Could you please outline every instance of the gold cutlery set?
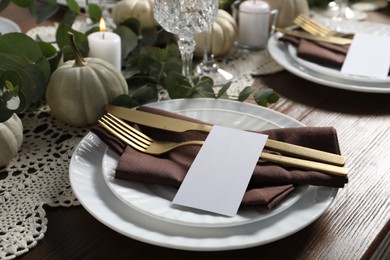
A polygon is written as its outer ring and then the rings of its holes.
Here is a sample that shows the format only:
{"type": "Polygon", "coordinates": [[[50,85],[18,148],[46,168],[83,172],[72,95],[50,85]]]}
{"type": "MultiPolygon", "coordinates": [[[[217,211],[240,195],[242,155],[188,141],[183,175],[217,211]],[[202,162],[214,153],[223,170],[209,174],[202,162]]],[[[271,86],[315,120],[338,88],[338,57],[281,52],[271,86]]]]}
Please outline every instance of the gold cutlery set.
{"type": "Polygon", "coordinates": [[[339,45],[344,45],[351,44],[353,39],[349,38],[354,34],[347,34],[333,31],[323,26],[315,21],[304,15],[300,14],[294,19],[294,23],[305,31],[300,31],[275,27],[274,26],[274,30],[282,33],[288,35],[304,39],[315,41],[319,41],[326,42],[339,45]]]}
{"type": "MultiPolygon", "coordinates": [[[[110,105],[105,106],[107,113],[98,121],[101,126],[128,145],[141,152],[155,155],[164,153],[181,146],[190,145],[196,145],[201,146],[205,141],[193,140],[180,143],[169,142],[154,140],[144,134],[131,126],[123,120],[155,128],[176,132],[184,132],[190,130],[195,130],[208,133],[212,130],[212,125],[202,124],[187,121],[136,110],[110,105]]],[[[349,170],[343,166],[347,160],[343,156],[283,142],[274,140],[268,139],[265,146],[278,152],[286,154],[290,156],[262,152],[260,158],[263,160],[283,165],[295,167],[308,170],[312,170],[341,176],[347,176],[349,170]]]]}

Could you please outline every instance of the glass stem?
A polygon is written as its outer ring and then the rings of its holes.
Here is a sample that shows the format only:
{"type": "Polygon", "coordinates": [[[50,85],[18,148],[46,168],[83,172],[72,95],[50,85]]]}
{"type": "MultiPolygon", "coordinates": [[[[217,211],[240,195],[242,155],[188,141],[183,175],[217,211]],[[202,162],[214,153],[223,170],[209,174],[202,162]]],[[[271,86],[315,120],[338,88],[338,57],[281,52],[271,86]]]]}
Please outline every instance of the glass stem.
{"type": "Polygon", "coordinates": [[[213,51],[213,28],[212,24],[209,28],[208,32],[205,33],[205,48],[202,62],[201,67],[202,65],[202,71],[206,73],[214,72],[218,70],[218,65],[215,63],[213,51]]]}
{"type": "Polygon", "coordinates": [[[179,49],[181,54],[182,64],[182,72],[183,74],[192,85],[192,80],[193,70],[192,72],[192,67],[193,51],[194,53],[196,43],[192,37],[188,37],[180,36],[178,43],[179,49]]]}

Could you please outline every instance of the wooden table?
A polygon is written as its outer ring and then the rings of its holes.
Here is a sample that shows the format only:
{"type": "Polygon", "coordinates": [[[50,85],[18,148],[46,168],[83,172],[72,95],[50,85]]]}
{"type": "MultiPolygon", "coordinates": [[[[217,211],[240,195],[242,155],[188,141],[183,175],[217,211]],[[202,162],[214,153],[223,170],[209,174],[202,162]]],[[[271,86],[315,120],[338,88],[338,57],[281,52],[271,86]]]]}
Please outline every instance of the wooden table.
{"type": "MultiPolygon", "coordinates": [[[[116,232],[102,224],[89,214],[83,207],[59,208],[46,207],[48,228],[44,238],[29,252],[23,255],[20,259],[102,259],[106,258],[119,259],[182,259],[188,257],[227,259],[365,259],[373,257],[375,252],[383,252],[387,247],[387,259],[389,259],[390,201],[390,141],[388,137],[390,128],[390,95],[353,92],[341,90],[315,84],[284,71],[256,79],[257,86],[270,86],[283,96],[280,101],[269,107],[298,120],[309,126],[333,126],[337,129],[342,152],[348,159],[347,165],[350,169],[350,181],[346,188],[340,191],[331,207],[315,222],[302,230],[283,239],[261,246],[246,249],[220,252],[196,252],[170,249],[148,244],[131,239],[116,232]]],[[[25,32],[36,25],[35,20],[27,11],[11,4],[1,15],[17,22],[25,32]]],[[[369,13],[368,20],[390,24],[390,7],[377,12],[369,13]]],[[[383,254],[380,259],[386,258],[383,254]]]]}

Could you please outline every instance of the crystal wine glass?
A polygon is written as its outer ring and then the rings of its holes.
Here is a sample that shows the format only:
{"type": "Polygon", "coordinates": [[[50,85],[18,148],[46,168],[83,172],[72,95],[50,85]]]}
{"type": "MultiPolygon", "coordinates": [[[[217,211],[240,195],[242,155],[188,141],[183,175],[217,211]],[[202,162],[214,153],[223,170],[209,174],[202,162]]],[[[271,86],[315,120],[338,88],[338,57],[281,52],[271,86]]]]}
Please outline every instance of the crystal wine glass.
{"type": "Polygon", "coordinates": [[[183,66],[182,70],[183,74],[192,85],[192,60],[195,47],[195,42],[193,36],[198,33],[206,31],[216,18],[218,10],[218,0],[198,0],[194,1],[190,0],[154,0],[154,16],[157,22],[167,31],[179,36],[178,44],[182,59],[183,66]]]}

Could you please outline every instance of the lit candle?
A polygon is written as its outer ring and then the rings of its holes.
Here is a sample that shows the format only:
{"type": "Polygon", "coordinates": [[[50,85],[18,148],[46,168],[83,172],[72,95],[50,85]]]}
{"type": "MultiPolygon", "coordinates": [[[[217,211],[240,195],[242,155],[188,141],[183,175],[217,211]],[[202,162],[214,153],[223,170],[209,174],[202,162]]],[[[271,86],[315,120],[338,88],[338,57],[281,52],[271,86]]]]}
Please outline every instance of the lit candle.
{"type": "Polygon", "coordinates": [[[89,56],[102,59],[110,63],[120,70],[121,70],[121,41],[120,36],[116,34],[111,32],[107,32],[106,29],[105,23],[103,18],[101,18],[100,23],[100,31],[93,33],[88,36],[89,48],[89,56]]]}
{"type": "Polygon", "coordinates": [[[257,0],[249,0],[241,3],[239,7],[238,21],[239,27],[238,41],[240,45],[252,48],[263,48],[267,45],[269,29],[270,11],[270,7],[268,3],[263,1],[257,0]]]}

